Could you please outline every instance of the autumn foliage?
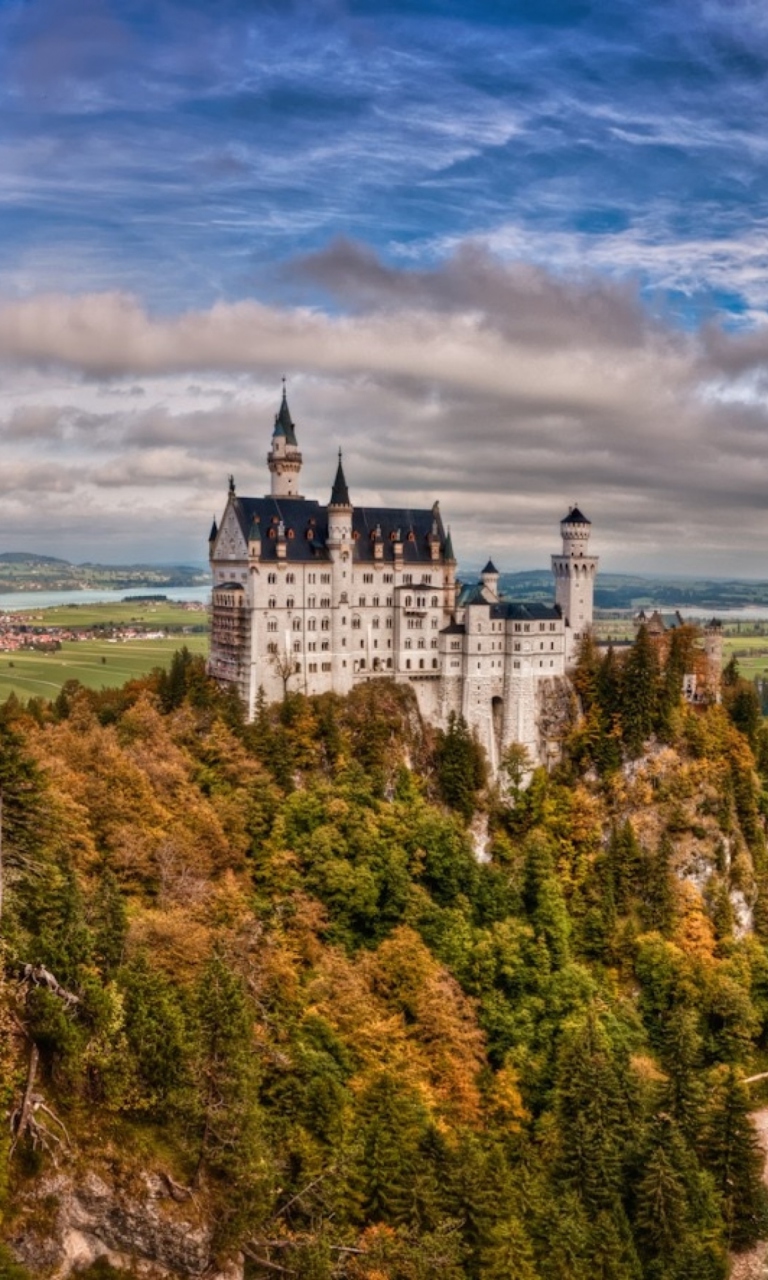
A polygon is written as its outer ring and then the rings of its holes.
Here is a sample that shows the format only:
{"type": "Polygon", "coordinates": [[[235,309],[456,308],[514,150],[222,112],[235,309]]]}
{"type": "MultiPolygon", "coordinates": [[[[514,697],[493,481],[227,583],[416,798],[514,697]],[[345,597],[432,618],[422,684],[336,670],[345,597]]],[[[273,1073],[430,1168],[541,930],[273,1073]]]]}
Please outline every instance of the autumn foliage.
{"type": "Polygon", "coordinates": [[[35,1229],[34,1186],[53,1161],[129,1180],[141,1171],[162,1171],[214,1222],[221,1258],[246,1250],[246,1274],[358,1280],[725,1280],[728,1251],[749,1246],[768,1229],[745,1076],[761,1071],[768,1048],[768,900],[763,785],[741,704],[686,710],[656,657],[642,643],[623,669],[586,651],[576,677],[579,706],[558,768],[505,798],[496,791],[462,722],[440,735],[421,724],[410,690],[385,682],[362,687],[347,699],[289,697],[244,724],[236,701],[212,688],[197,661],[180,655],[171,671],[105,695],[70,686],[54,705],[7,703],[0,713],[0,774],[4,811],[3,979],[0,988],[0,1082],[9,1112],[23,1092],[31,1045],[39,1055],[39,1087],[72,1141],[51,1152],[3,1139],[2,1232],[10,1242],[35,1229]],[[25,964],[44,966],[75,1000],[20,978],[25,964]],[[479,860],[467,823],[480,804],[488,820],[488,846],[479,860]]]}

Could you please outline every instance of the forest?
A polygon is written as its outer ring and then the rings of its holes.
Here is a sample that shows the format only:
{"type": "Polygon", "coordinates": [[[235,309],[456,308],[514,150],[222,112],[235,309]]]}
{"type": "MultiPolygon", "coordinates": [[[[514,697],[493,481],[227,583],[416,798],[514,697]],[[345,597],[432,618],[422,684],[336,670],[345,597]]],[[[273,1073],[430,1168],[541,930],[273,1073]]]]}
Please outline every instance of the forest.
{"type": "Polygon", "coordinates": [[[0,708],[0,790],[2,801],[0,1025],[0,1275],[15,1280],[55,1274],[68,1186],[81,1184],[123,1207],[107,1214],[110,1251],[78,1270],[87,1280],[119,1280],[158,1252],[125,1208],[162,1183],[166,1218],[203,1232],[207,1258],[164,1260],[165,1276],[188,1276],[234,1259],[242,1276],[330,1280],[726,1280],[731,1258],[768,1235],[762,1158],[750,1117],[768,1061],[768,738],[753,685],[726,667],[722,702],[692,707],[681,701],[681,679],[697,636],[684,626],[660,649],[642,629],[622,658],[584,642],[561,735],[561,760],[548,774],[511,747],[500,780],[489,779],[482,753],[460,718],[443,733],[421,722],[410,688],[382,680],[358,687],[348,698],[288,696],[244,724],[239,702],[209,682],[201,659],[182,649],[168,669],[100,693],[70,682],[54,702],[9,698],[0,708]]]}

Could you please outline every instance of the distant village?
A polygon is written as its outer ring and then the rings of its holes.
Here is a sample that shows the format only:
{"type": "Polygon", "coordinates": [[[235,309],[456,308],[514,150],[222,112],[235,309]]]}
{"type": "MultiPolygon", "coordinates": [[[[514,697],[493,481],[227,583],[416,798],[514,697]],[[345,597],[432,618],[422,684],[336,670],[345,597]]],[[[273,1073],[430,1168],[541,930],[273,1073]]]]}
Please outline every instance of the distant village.
{"type": "Polygon", "coordinates": [[[67,626],[46,622],[45,613],[37,610],[23,613],[15,611],[0,614],[0,651],[5,653],[22,651],[57,652],[64,642],[105,640],[117,643],[135,640],[163,639],[174,634],[188,634],[207,628],[207,604],[202,602],[179,602],[176,606],[181,614],[193,614],[204,615],[200,622],[190,621],[171,628],[157,628],[150,624],[132,620],[126,623],[100,623],[88,626],[67,626]]]}

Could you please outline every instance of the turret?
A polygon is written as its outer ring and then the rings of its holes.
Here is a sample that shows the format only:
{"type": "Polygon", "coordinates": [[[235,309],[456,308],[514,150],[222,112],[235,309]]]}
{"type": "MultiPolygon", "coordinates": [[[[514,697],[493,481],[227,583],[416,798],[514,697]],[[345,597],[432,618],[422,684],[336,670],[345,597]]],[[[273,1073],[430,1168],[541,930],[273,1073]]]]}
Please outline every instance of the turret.
{"type": "Polygon", "coordinates": [[[498,600],[498,589],[499,573],[490,558],[481,573],[481,580],[483,587],[483,593],[487,599],[498,600]]]}
{"type": "Polygon", "coordinates": [[[328,542],[332,545],[338,545],[351,539],[352,504],[350,500],[348,488],[343,469],[341,448],[339,450],[337,470],[332,488],[330,500],[328,507],[328,542]]]}
{"type": "Polygon", "coordinates": [[[555,601],[560,608],[566,623],[566,662],[569,666],[575,661],[582,636],[592,626],[594,585],[598,564],[598,558],[589,554],[589,540],[592,522],[574,505],[560,523],[562,542],[562,553],[552,557],[552,570],[555,580],[555,601]]]}
{"type": "Polygon", "coordinates": [[[302,456],[298,447],[293,423],[287,401],[285,382],[283,381],[282,399],[279,411],[276,415],[270,451],[266,457],[271,475],[271,497],[300,497],[298,490],[298,481],[302,463],[302,456]]]}

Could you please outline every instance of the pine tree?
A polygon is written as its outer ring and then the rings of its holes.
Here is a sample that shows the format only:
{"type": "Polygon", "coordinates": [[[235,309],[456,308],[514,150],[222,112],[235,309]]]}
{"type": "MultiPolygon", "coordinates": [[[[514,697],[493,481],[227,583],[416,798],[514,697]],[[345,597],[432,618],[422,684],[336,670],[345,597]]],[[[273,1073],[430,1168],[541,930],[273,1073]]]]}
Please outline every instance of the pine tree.
{"type": "Polygon", "coordinates": [[[630,1133],[630,1115],[614,1053],[594,1008],[590,1008],[565,1031],[558,1057],[556,1079],[556,1109],[560,1147],[558,1170],[561,1181],[580,1197],[590,1218],[603,1210],[614,1211],[622,1190],[622,1153],[630,1133]]]}
{"type": "Polygon", "coordinates": [[[438,778],[442,794],[447,804],[458,811],[468,822],[474,811],[477,790],[483,785],[485,772],[481,748],[470,732],[464,718],[451,711],[446,733],[441,736],[437,754],[438,778]]]}
{"type": "Polygon", "coordinates": [[[748,1248],[768,1232],[768,1203],[762,1179],[763,1157],[749,1114],[749,1100],[746,1088],[731,1067],[722,1081],[710,1109],[703,1150],[706,1166],[712,1172],[721,1200],[723,1217],[725,1221],[729,1246],[735,1249],[748,1248]]]}
{"type": "Polygon", "coordinates": [[[666,832],[661,838],[656,853],[646,858],[643,912],[645,927],[651,930],[656,930],[668,937],[674,927],[676,900],[674,875],[672,869],[672,863],[674,850],[670,836],[666,832]]]}
{"type": "Polygon", "coordinates": [[[640,756],[644,744],[653,732],[657,724],[658,706],[659,665],[657,651],[646,627],[641,624],[633,645],[625,661],[622,673],[622,694],[621,711],[623,736],[627,750],[632,757],[640,756]]]}

